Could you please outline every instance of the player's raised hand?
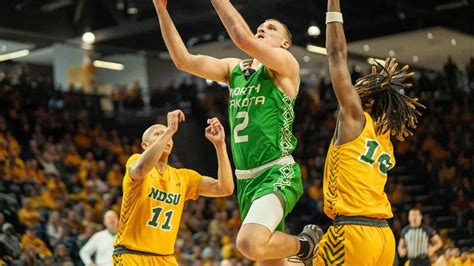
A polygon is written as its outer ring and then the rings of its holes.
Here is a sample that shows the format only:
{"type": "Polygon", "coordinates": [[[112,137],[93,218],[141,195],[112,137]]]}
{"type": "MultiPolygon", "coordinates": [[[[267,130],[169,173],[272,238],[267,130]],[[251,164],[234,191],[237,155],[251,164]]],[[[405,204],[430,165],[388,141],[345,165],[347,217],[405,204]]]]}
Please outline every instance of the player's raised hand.
{"type": "Polygon", "coordinates": [[[174,133],[178,130],[178,124],[185,121],[185,117],[184,113],[180,110],[179,109],[168,113],[167,115],[168,129],[174,133]]]}
{"type": "Polygon", "coordinates": [[[157,7],[166,8],[167,4],[167,0],[153,0],[153,2],[156,8],[157,7]]]}
{"type": "Polygon", "coordinates": [[[219,120],[216,118],[211,118],[213,119],[208,119],[207,122],[209,126],[205,129],[205,135],[208,140],[215,145],[221,145],[225,143],[225,132],[223,127],[219,120]]]}

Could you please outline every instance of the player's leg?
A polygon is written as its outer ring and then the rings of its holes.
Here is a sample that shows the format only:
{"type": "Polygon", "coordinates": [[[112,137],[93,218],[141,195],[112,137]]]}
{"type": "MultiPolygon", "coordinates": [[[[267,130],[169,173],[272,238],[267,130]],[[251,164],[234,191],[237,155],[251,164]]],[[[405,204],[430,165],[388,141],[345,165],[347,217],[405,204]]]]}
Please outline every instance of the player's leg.
{"type": "Polygon", "coordinates": [[[380,246],[380,258],[377,264],[378,265],[393,265],[393,264],[395,257],[396,248],[395,239],[393,233],[389,227],[384,227],[380,228],[377,228],[379,232],[381,242],[379,246],[380,246]]]}
{"type": "Polygon", "coordinates": [[[259,261],[283,258],[289,256],[295,255],[299,250],[300,246],[298,238],[275,230],[283,220],[284,211],[281,203],[278,197],[273,193],[262,196],[253,202],[244,220],[237,237],[237,248],[241,251],[243,255],[252,260],[259,261]]]}
{"type": "Polygon", "coordinates": [[[306,262],[311,261],[319,240],[322,235],[322,231],[317,227],[306,228],[300,236],[294,236],[275,230],[276,229],[283,231],[283,208],[280,199],[273,193],[261,197],[254,202],[247,214],[237,238],[237,247],[242,253],[246,257],[253,260],[266,263],[267,260],[272,260],[273,265],[285,265],[284,260],[273,260],[298,255],[305,258],[311,258],[306,262]]]}
{"type": "Polygon", "coordinates": [[[285,259],[276,259],[272,260],[258,261],[258,265],[261,266],[283,266],[287,265],[285,261],[285,259]]]}
{"type": "Polygon", "coordinates": [[[298,236],[294,236],[283,233],[284,229],[284,218],[293,208],[303,192],[299,165],[292,163],[290,164],[278,164],[273,166],[269,169],[255,177],[244,180],[238,180],[238,185],[241,189],[238,192],[239,203],[243,220],[243,224],[237,238],[237,247],[245,256],[253,260],[262,261],[283,258],[297,255],[308,263],[312,258],[322,233],[320,227],[313,226],[306,228],[304,232],[298,236]]]}

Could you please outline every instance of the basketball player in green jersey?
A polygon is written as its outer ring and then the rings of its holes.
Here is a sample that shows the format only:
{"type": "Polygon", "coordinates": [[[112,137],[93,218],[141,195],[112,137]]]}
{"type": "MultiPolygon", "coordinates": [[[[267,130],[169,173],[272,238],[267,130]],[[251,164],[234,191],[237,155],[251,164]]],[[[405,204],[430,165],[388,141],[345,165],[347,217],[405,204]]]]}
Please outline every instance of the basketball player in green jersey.
{"type": "Polygon", "coordinates": [[[247,258],[258,261],[260,265],[284,265],[284,258],[292,256],[306,265],[311,265],[323,232],[320,228],[314,225],[307,225],[301,234],[294,236],[284,233],[284,218],[293,208],[303,192],[300,170],[291,155],[296,146],[297,141],[292,132],[294,117],[293,109],[299,86],[299,66],[297,61],[288,50],[291,45],[291,35],[286,26],[277,20],[271,19],[267,20],[258,27],[257,33],[253,34],[241,16],[228,0],[210,0],[236,46],[255,59],[243,60],[235,58],[219,59],[202,55],[193,55],[188,52],[166,8],[167,0],[153,0],[159,18],[162,35],[171,57],[177,68],[206,79],[228,83],[230,95],[228,109],[231,133],[231,144],[237,179],[237,195],[243,223],[237,238],[237,247],[247,258]]]}

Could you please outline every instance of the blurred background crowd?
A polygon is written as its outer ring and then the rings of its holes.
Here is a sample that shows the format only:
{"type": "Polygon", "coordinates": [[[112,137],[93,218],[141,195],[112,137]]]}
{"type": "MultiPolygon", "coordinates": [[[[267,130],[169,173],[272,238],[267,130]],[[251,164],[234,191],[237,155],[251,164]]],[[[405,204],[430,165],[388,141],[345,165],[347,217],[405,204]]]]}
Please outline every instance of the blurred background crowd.
{"type": "MultiPolygon", "coordinates": [[[[208,117],[219,117],[227,129],[227,89],[219,84],[189,77],[166,87],[152,90],[150,109],[144,111],[140,85],[136,84],[130,87],[116,86],[109,100],[114,104],[112,113],[102,111],[101,104],[103,96],[96,94],[86,94],[72,88],[66,91],[57,90],[48,76],[30,72],[26,65],[18,69],[18,73],[0,72],[0,259],[4,264],[25,265],[82,265],[78,252],[94,233],[103,229],[102,216],[110,209],[120,214],[122,192],[121,185],[126,160],[132,153],[140,153],[140,133],[151,123],[162,120],[167,111],[178,108],[186,113],[188,126],[181,128],[177,138],[185,135],[193,147],[200,145],[205,149],[192,150],[178,140],[170,165],[195,169],[204,174],[215,176],[216,164],[210,145],[205,142],[202,130],[208,117]],[[154,114],[153,120],[140,121],[140,111],[154,114]],[[192,156],[201,153],[206,156],[192,156]]],[[[434,263],[440,256],[456,266],[470,256],[474,262],[474,221],[473,116],[474,59],[466,66],[458,66],[451,60],[447,61],[443,72],[417,71],[413,79],[414,87],[404,92],[419,97],[422,103],[427,106],[413,137],[404,142],[395,142],[397,166],[389,174],[386,190],[395,215],[390,224],[397,241],[403,227],[408,224],[407,215],[409,209],[415,207],[422,210],[425,223],[436,229],[443,242],[443,248],[431,258],[434,263]]],[[[334,129],[337,103],[327,76],[316,84],[302,83],[296,105],[295,134],[299,142],[293,157],[300,163],[305,192],[298,204],[288,218],[287,230],[297,234],[306,223],[315,223],[327,228],[330,222],[323,212],[322,180],[325,157],[334,129]]],[[[235,196],[219,199],[202,198],[187,203],[175,249],[181,265],[252,265],[235,248],[235,238],[241,222],[235,196]]],[[[364,75],[353,68],[352,80],[364,75]]],[[[397,258],[396,265],[404,262],[397,258]]]]}

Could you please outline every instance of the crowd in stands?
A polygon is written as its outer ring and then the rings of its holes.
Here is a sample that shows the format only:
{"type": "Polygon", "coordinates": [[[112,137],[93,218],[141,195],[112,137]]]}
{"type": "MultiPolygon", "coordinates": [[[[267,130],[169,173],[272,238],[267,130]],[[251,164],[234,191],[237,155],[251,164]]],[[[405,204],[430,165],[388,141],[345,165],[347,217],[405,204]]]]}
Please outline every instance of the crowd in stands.
{"type": "Polygon", "coordinates": [[[145,107],[143,102],[141,88],[138,81],[134,81],[132,85],[128,88],[124,86],[115,85],[112,91],[111,98],[115,110],[126,109],[136,109],[145,107]]]}
{"type": "MultiPolygon", "coordinates": [[[[132,153],[141,153],[140,138],[105,126],[100,120],[94,98],[73,91],[61,92],[56,90],[49,79],[28,74],[27,68],[22,68],[16,75],[0,72],[0,264],[27,265],[81,265],[79,250],[95,232],[103,229],[101,221],[104,213],[109,209],[120,213],[122,179],[126,160],[132,153]]],[[[473,114],[474,58],[463,72],[451,61],[447,63],[442,73],[422,71],[417,73],[413,81],[415,86],[404,93],[416,94],[426,107],[414,137],[395,144],[397,165],[389,175],[386,191],[393,206],[395,217],[390,222],[397,241],[402,227],[408,224],[407,213],[410,208],[419,207],[425,215],[424,222],[437,229],[443,241],[443,247],[431,260],[457,265],[468,257],[474,262],[474,240],[473,141],[472,134],[474,127],[473,114]]],[[[322,178],[326,153],[333,133],[337,103],[327,78],[315,85],[303,83],[296,103],[296,116],[294,131],[299,142],[293,157],[300,163],[306,192],[288,219],[287,230],[297,234],[306,223],[315,223],[327,227],[330,222],[323,212],[322,178]]],[[[235,238],[241,223],[236,200],[233,196],[228,198],[210,199],[201,198],[187,203],[183,217],[175,250],[181,265],[253,265],[235,249],[235,238]]],[[[215,83],[207,84],[201,80],[188,79],[180,85],[154,91],[150,101],[153,107],[184,109],[190,119],[202,120],[217,115],[227,126],[226,115],[227,90],[215,83]]],[[[122,108],[142,108],[137,97],[137,88],[134,92],[117,91],[113,102],[118,106],[126,102],[124,94],[134,95],[135,102],[122,108]]],[[[170,165],[183,166],[175,155],[170,165]]],[[[353,78],[362,75],[354,70],[353,78]]]]}

